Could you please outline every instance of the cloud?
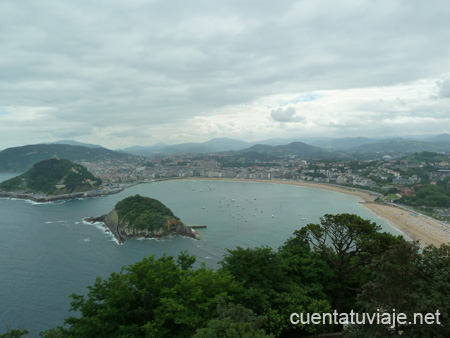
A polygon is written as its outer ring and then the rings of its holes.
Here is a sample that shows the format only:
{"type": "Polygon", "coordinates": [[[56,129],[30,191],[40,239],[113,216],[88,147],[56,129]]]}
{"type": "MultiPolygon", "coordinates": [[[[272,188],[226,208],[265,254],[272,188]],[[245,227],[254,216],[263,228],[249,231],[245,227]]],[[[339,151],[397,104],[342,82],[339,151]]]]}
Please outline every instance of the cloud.
{"type": "MultiPolygon", "coordinates": [[[[450,45],[448,41],[448,20],[450,9],[445,0],[436,0],[433,7],[424,2],[382,0],[375,2],[367,0],[344,4],[331,0],[274,2],[263,0],[257,4],[233,0],[214,4],[199,0],[166,2],[157,0],[49,2],[30,0],[25,7],[18,1],[0,1],[0,37],[2,49],[0,57],[0,101],[4,107],[25,107],[21,112],[8,110],[8,116],[0,112],[1,121],[12,126],[20,122],[25,130],[29,119],[37,122],[34,129],[18,141],[28,143],[40,137],[52,138],[74,129],[85,140],[80,130],[102,131],[91,135],[90,143],[102,143],[94,139],[114,129],[114,134],[103,138],[104,146],[116,147],[141,142],[155,143],[173,137],[180,141],[201,141],[222,133],[245,139],[250,135],[264,139],[277,133],[282,136],[288,126],[272,122],[301,122],[305,126],[326,126],[328,122],[346,120],[342,130],[351,124],[349,119],[359,121],[361,111],[371,116],[374,123],[386,114],[398,113],[403,103],[403,113],[422,114],[443,114],[449,108],[444,101],[433,104],[422,98],[424,94],[448,98],[450,94],[448,74],[443,73],[450,69],[450,45]],[[209,116],[215,116],[215,120],[199,134],[196,124],[209,116]],[[396,92],[398,85],[407,86],[414,82],[413,95],[396,92]],[[365,97],[369,88],[385,89],[380,97],[365,97]],[[273,109],[267,126],[267,108],[262,109],[261,101],[273,109]],[[48,112],[36,114],[31,111],[40,107],[49,107],[48,112]],[[389,91],[394,91],[401,101],[392,102],[389,91]],[[434,80],[433,91],[421,81],[434,80]],[[339,111],[348,116],[335,117],[333,111],[339,111]],[[229,121],[235,121],[237,125],[230,128],[229,121]],[[135,137],[126,134],[132,130],[135,137]],[[335,96],[327,99],[328,92],[335,96]]],[[[2,131],[1,148],[15,145],[16,140],[10,128],[0,126],[2,131]]],[[[330,129],[313,128],[316,133],[328,133],[330,129]]]]}
{"type": "Polygon", "coordinates": [[[296,115],[296,110],[294,107],[290,107],[285,109],[281,108],[275,109],[277,110],[272,110],[270,115],[273,120],[279,122],[301,122],[305,120],[305,118],[301,116],[296,115]]]}
{"type": "Polygon", "coordinates": [[[439,97],[444,98],[450,98],[450,78],[447,79],[439,83],[439,97]]]}

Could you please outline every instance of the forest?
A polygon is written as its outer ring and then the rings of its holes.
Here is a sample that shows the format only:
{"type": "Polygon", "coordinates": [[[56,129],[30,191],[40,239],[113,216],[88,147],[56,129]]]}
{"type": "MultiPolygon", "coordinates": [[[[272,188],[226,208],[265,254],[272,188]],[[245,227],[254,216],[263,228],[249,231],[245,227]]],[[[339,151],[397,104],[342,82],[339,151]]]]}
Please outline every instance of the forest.
{"type": "Polygon", "coordinates": [[[68,193],[91,190],[100,186],[102,182],[100,178],[95,177],[83,166],[64,159],[51,158],[34,164],[31,169],[21,175],[12,178],[4,182],[0,183],[0,190],[34,192],[43,193],[49,195],[60,193],[68,193]],[[64,186],[63,192],[55,186],[61,184],[64,186]],[[87,180],[90,180],[92,184],[87,183],[87,180]]]}
{"type": "Polygon", "coordinates": [[[143,197],[139,195],[133,195],[122,200],[115,205],[115,210],[116,210],[120,220],[127,222],[129,227],[137,229],[141,229],[156,230],[164,226],[164,225],[168,220],[173,219],[179,220],[179,218],[175,216],[171,210],[158,200],[147,197],[143,197]]]}

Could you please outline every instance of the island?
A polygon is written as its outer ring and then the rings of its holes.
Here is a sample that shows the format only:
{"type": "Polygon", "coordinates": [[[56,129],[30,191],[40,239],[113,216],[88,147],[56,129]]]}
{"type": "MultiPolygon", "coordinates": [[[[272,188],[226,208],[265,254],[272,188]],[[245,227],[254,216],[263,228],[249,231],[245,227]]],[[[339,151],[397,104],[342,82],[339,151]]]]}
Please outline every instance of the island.
{"type": "Polygon", "coordinates": [[[25,173],[0,183],[0,197],[26,199],[38,202],[46,202],[65,199],[81,198],[99,196],[118,192],[124,189],[118,189],[112,190],[102,187],[102,180],[96,177],[91,173],[83,165],[77,164],[65,159],[60,159],[56,157],[36,163],[25,173]]]}
{"type": "Polygon", "coordinates": [[[128,238],[155,238],[159,239],[174,234],[199,239],[199,235],[190,227],[181,222],[179,218],[175,216],[171,210],[158,200],[151,198],[138,195],[134,195],[119,201],[109,213],[98,217],[89,217],[84,220],[91,223],[102,222],[107,229],[114,235],[118,243],[122,243],[128,238]]]}

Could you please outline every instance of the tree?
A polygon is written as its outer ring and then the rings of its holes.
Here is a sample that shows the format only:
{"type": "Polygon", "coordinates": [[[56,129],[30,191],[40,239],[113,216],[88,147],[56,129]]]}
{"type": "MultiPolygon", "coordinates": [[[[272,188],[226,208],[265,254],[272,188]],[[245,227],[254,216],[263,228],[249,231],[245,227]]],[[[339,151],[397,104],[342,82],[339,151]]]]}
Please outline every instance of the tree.
{"type": "Polygon", "coordinates": [[[242,306],[231,303],[226,303],[223,299],[219,299],[217,307],[218,318],[211,320],[208,324],[206,328],[198,329],[193,337],[194,338],[265,338],[275,337],[271,334],[267,335],[263,329],[261,329],[266,319],[265,317],[255,315],[252,310],[247,309],[242,306]]]}
{"type": "Polygon", "coordinates": [[[394,328],[390,325],[362,325],[354,328],[349,336],[362,337],[386,337],[390,336],[415,337],[450,337],[450,321],[449,317],[450,309],[450,272],[448,268],[450,261],[450,246],[444,245],[439,248],[429,246],[422,250],[417,243],[410,243],[404,242],[388,250],[383,256],[372,263],[373,280],[365,285],[358,297],[358,307],[360,312],[372,314],[377,312],[398,313],[405,314],[407,319],[406,323],[397,323],[394,328]],[[420,314],[418,318],[433,313],[434,324],[422,325],[414,322],[415,314],[420,314]],[[440,315],[436,318],[437,310],[440,315]]]}
{"type": "Polygon", "coordinates": [[[350,310],[355,298],[355,291],[369,279],[370,274],[368,266],[372,259],[379,256],[391,246],[402,241],[402,237],[395,237],[387,233],[379,233],[381,227],[375,223],[353,214],[345,214],[334,215],[326,214],[321,219],[321,224],[309,224],[303,228],[293,233],[299,240],[308,242],[314,252],[318,254],[326,261],[333,272],[335,282],[327,287],[327,293],[331,295],[331,301],[334,308],[339,312],[343,310],[350,310]]]}
{"type": "Polygon", "coordinates": [[[153,320],[144,325],[143,329],[147,337],[157,338],[158,337],[190,337],[200,327],[205,327],[210,320],[217,315],[215,311],[220,298],[228,301],[232,299],[230,295],[241,291],[238,285],[234,282],[232,277],[229,273],[222,271],[214,271],[205,267],[201,267],[195,270],[190,270],[188,274],[183,273],[183,277],[174,287],[163,289],[160,295],[160,304],[154,311],[154,316],[153,320]]]}
{"type": "Polygon", "coordinates": [[[214,317],[218,298],[222,298],[227,301],[231,299],[231,294],[240,293],[240,288],[229,273],[222,271],[214,271],[203,266],[195,270],[191,268],[196,258],[184,252],[178,257],[177,264],[172,256],[164,256],[158,259],[153,256],[145,258],[140,262],[123,269],[120,273],[112,273],[106,281],[98,277],[93,286],[88,287],[89,291],[87,296],[72,294],[71,311],[79,311],[80,317],[70,317],[65,320],[68,329],[59,328],[59,332],[48,332],[45,337],[61,333],[65,336],[88,337],[190,337],[198,327],[205,327],[208,321],[214,317]]]}
{"type": "Polygon", "coordinates": [[[309,288],[297,282],[289,273],[288,264],[280,253],[268,247],[249,248],[245,249],[239,247],[234,250],[229,250],[222,263],[222,269],[231,273],[242,286],[242,291],[234,296],[234,301],[262,316],[267,318],[264,327],[267,331],[277,336],[283,333],[295,331],[296,335],[311,332],[325,332],[330,329],[329,326],[317,325],[301,325],[293,326],[288,319],[292,313],[318,313],[329,312],[331,308],[323,293],[314,294],[317,298],[309,295],[309,288]]]}
{"type": "Polygon", "coordinates": [[[283,264],[278,254],[271,248],[267,247],[249,248],[245,249],[238,247],[233,250],[227,250],[228,252],[221,263],[222,269],[232,274],[235,278],[243,287],[243,293],[236,296],[237,300],[246,307],[253,309],[256,313],[260,314],[264,313],[264,310],[270,307],[270,303],[276,293],[282,290],[284,282],[283,264]]]}
{"type": "Polygon", "coordinates": [[[0,338],[19,338],[23,337],[28,334],[28,332],[27,330],[13,329],[7,329],[7,332],[3,334],[0,334],[0,338]]]}

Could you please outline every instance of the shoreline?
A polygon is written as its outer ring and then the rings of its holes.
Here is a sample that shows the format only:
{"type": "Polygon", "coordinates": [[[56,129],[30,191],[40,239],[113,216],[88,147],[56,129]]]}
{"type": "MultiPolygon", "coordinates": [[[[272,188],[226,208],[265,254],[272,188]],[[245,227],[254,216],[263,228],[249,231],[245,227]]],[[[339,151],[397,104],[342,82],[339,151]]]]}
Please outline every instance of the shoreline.
{"type": "Polygon", "coordinates": [[[124,190],[124,188],[118,188],[118,189],[102,191],[98,192],[92,191],[72,193],[70,194],[53,195],[33,194],[26,193],[6,192],[4,191],[0,192],[0,198],[13,199],[29,200],[35,202],[41,203],[45,203],[63,200],[68,200],[80,198],[87,198],[103,196],[118,193],[124,190]]]}
{"type": "Polygon", "coordinates": [[[222,181],[268,183],[291,185],[333,191],[353,195],[362,199],[361,205],[385,221],[392,227],[410,239],[416,241],[420,241],[420,245],[423,246],[430,244],[437,246],[444,244],[450,243],[450,226],[446,226],[434,219],[427,216],[396,205],[391,205],[376,203],[375,200],[378,194],[355,189],[332,185],[319,183],[296,181],[270,180],[247,179],[207,178],[178,178],[175,180],[199,180],[222,181]]]}
{"type": "Polygon", "coordinates": [[[149,183],[172,180],[191,180],[214,181],[247,182],[280,184],[298,186],[331,191],[358,196],[361,200],[361,205],[386,222],[405,237],[410,240],[419,241],[421,246],[431,244],[437,246],[444,244],[450,244],[450,226],[432,218],[422,214],[394,204],[386,204],[376,203],[375,199],[381,195],[377,193],[360,189],[323,183],[300,181],[278,180],[250,179],[222,178],[190,177],[185,178],[167,178],[148,181],[143,181],[128,185],[117,189],[98,192],[84,192],[53,196],[48,196],[36,194],[30,194],[6,192],[0,192],[0,198],[30,200],[35,202],[42,203],[80,198],[86,198],[103,196],[118,193],[131,186],[144,183],[149,183]]]}

